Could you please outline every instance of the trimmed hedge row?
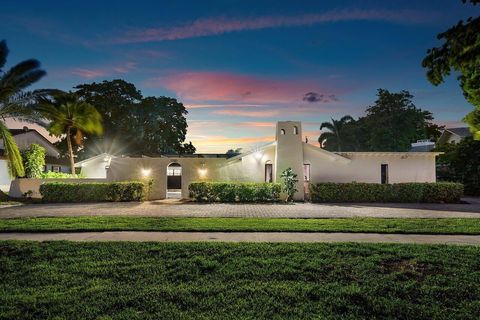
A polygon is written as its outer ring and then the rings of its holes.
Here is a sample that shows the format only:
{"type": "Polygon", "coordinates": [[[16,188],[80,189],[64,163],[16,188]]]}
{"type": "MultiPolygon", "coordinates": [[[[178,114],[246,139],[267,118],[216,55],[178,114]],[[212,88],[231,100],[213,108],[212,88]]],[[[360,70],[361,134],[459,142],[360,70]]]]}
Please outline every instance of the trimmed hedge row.
{"type": "Polygon", "coordinates": [[[367,183],[357,183],[319,183],[310,185],[310,196],[312,202],[410,202],[441,203],[458,203],[463,195],[463,185],[459,183],[440,182],[438,183],[405,183],[389,184],[367,183]]]}
{"type": "Polygon", "coordinates": [[[96,202],[111,201],[115,202],[122,201],[142,201],[146,199],[147,195],[147,187],[143,182],[133,181],[126,182],[96,183],[77,183],[49,182],[45,183],[40,186],[40,192],[42,196],[42,201],[47,202],[96,202]]]}
{"type": "Polygon", "coordinates": [[[278,201],[280,197],[281,187],[280,183],[244,183],[222,182],[194,182],[189,185],[190,198],[196,201],[203,202],[269,202],[278,201]]]}

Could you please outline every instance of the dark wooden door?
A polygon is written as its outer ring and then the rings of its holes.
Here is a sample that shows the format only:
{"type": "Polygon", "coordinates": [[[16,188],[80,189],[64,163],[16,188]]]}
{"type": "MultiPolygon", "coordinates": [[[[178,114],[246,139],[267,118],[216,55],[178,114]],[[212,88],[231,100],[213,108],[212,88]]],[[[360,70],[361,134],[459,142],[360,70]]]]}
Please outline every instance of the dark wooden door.
{"type": "Polygon", "coordinates": [[[181,189],[181,176],[167,176],[167,189],[181,189]]]}

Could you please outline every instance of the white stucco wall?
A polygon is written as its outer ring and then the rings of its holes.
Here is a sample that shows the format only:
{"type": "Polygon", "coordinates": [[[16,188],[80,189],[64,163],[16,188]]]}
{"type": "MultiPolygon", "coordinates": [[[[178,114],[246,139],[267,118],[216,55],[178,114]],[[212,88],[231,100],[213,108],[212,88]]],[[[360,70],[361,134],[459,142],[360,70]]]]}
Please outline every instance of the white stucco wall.
{"type": "Polygon", "coordinates": [[[224,180],[220,173],[219,169],[226,161],[226,159],[220,158],[168,158],[163,157],[159,158],[113,158],[107,171],[107,180],[112,181],[137,180],[145,180],[153,179],[153,183],[150,200],[162,199],[166,198],[167,166],[172,163],[179,163],[182,168],[182,198],[188,198],[188,186],[192,181],[209,180],[213,181],[224,180]],[[147,177],[142,176],[142,170],[150,170],[150,175],[147,177]],[[201,169],[205,171],[205,175],[201,176],[201,169]]]}
{"type": "Polygon", "coordinates": [[[7,192],[9,191],[10,185],[11,180],[8,173],[8,166],[6,160],[0,159],[0,190],[7,192]]]}
{"type": "Polygon", "coordinates": [[[82,163],[81,168],[81,173],[82,177],[87,178],[101,178],[106,179],[107,177],[106,167],[109,164],[110,160],[109,158],[107,159],[103,157],[100,157],[93,159],[90,161],[82,163]]]}
{"type": "Polygon", "coordinates": [[[414,182],[436,182],[435,161],[435,153],[429,155],[409,153],[386,154],[374,153],[369,154],[365,153],[351,153],[344,155],[352,161],[346,163],[333,159],[329,159],[319,156],[318,152],[311,148],[305,146],[304,151],[304,162],[310,164],[311,178],[311,183],[324,182],[355,182],[381,183],[381,164],[388,164],[388,169],[389,183],[414,182]]]}

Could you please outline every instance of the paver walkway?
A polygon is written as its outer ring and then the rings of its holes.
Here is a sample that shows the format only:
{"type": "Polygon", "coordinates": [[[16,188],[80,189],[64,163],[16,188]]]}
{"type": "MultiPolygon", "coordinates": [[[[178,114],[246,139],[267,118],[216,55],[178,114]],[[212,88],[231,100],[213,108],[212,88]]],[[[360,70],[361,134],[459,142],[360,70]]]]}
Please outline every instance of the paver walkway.
{"type": "Polygon", "coordinates": [[[43,241],[59,240],[78,241],[133,241],[137,242],[146,241],[171,242],[196,242],[200,241],[215,242],[351,242],[374,243],[404,243],[427,244],[446,244],[469,245],[480,245],[480,235],[431,235],[409,234],[388,234],[366,233],[303,233],[281,232],[234,232],[230,233],[218,232],[129,232],[121,231],[119,232],[92,232],[70,233],[0,233],[0,240],[20,240],[43,241]]]}
{"type": "Polygon", "coordinates": [[[173,217],[249,217],[282,218],[318,218],[341,217],[385,217],[389,218],[400,217],[439,218],[453,217],[480,218],[480,198],[470,198],[468,204],[340,204],[315,204],[307,203],[285,204],[207,204],[155,201],[140,203],[98,203],[76,204],[38,204],[4,208],[0,208],[0,218],[52,216],[116,215],[154,216],[173,217]]]}

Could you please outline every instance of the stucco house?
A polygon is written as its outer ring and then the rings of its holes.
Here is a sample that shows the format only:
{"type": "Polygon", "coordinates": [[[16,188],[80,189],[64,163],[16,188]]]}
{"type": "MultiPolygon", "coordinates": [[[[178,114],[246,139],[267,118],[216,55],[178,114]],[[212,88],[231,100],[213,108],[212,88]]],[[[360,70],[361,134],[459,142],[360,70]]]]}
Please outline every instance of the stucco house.
{"type": "MultiPolygon", "coordinates": [[[[36,130],[25,127],[21,129],[9,129],[20,151],[27,149],[33,143],[37,144],[45,148],[46,152],[44,171],[67,172],[70,172],[68,159],[59,158],[60,154],[59,150],[47,139],[36,130]]],[[[4,152],[3,140],[0,139],[0,190],[8,192],[10,187],[11,179],[8,174],[8,167],[4,152]]]]}
{"type": "Polygon", "coordinates": [[[117,181],[135,179],[153,179],[153,187],[150,199],[163,199],[169,197],[188,198],[188,186],[190,182],[199,180],[261,182],[281,182],[280,176],[283,170],[290,167],[297,173],[299,180],[295,200],[304,200],[308,195],[308,184],[319,182],[351,182],[388,183],[411,182],[436,182],[435,161],[439,153],[431,152],[330,152],[304,142],[302,138],[302,127],[299,121],[279,121],[276,126],[275,140],[255,150],[231,157],[225,154],[164,155],[156,157],[116,157],[103,154],[78,164],[82,169],[89,168],[82,173],[87,177],[98,178],[100,176],[89,176],[88,172],[105,172],[105,178],[110,181],[117,181]]]}

